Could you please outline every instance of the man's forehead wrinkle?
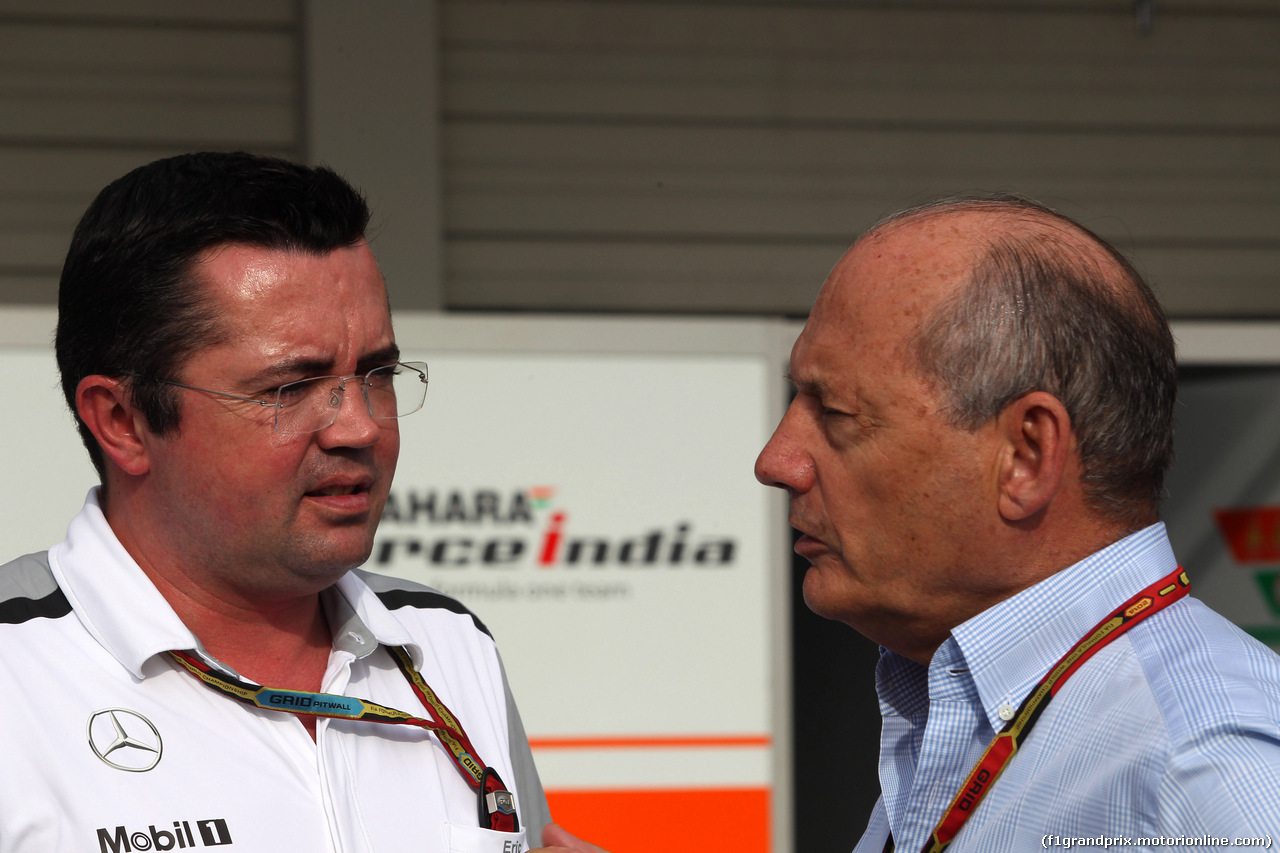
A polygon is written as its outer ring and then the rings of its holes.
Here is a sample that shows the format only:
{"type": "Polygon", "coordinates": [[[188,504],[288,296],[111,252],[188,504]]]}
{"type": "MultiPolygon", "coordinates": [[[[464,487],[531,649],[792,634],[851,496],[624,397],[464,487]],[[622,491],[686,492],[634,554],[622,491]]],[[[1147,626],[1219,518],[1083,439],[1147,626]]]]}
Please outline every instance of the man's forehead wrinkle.
{"type": "Polygon", "coordinates": [[[812,325],[806,327],[794,346],[786,376],[788,380],[798,392],[811,393],[818,393],[822,379],[816,363],[816,346],[812,325]]]}
{"type": "Polygon", "coordinates": [[[853,349],[851,339],[818,339],[810,337],[798,342],[787,377],[798,393],[815,398],[824,404],[860,411],[868,411],[875,407],[864,391],[858,363],[850,363],[849,357],[853,349]]]}
{"type": "Polygon", "coordinates": [[[821,340],[822,327],[816,324],[813,316],[803,330],[793,348],[786,377],[799,392],[820,394],[826,386],[822,368],[824,346],[821,340]]]}

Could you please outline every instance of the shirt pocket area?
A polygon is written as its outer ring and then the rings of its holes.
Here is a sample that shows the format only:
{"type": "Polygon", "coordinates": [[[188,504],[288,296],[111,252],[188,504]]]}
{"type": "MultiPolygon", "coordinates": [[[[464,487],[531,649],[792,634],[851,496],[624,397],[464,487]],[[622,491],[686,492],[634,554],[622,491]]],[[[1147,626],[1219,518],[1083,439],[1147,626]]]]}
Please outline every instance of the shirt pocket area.
{"type": "Polygon", "coordinates": [[[454,824],[445,822],[444,827],[449,853],[525,853],[529,850],[526,839],[526,832],[523,828],[515,833],[503,832],[480,827],[454,824]]]}

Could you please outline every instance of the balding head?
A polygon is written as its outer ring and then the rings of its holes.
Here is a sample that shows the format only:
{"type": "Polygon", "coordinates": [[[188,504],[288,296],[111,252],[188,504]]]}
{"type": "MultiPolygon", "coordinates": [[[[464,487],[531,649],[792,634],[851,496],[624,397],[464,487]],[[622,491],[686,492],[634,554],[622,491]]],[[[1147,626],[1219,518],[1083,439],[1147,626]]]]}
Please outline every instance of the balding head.
{"type": "Polygon", "coordinates": [[[829,276],[792,351],[791,372],[798,393],[756,463],[757,479],[789,492],[792,526],[802,533],[795,550],[812,564],[804,580],[804,599],[816,612],[845,622],[882,645],[924,664],[955,625],[1155,520],[1163,474],[1171,456],[1171,425],[1176,377],[1171,336],[1157,302],[1130,265],[1095,235],[1050,211],[1019,199],[961,199],[905,212],[871,230],[848,251],[829,276]]]}
{"type": "Polygon", "coordinates": [[[950,199],[900,213],[873,228],[863,240],[875,240],[903,228],[959,227],[967,232],[972,251],[970,268],[953,292],[941,297],[912,342],[922,371],[936,382],[945,397],[952,423],[971,430],[990,420],[1014,400],[1032,391],[1049,392],[1064,403],[1077,438],[1083,490],[1091,507],[1102,516],[1131,531],[1155,520],[1173,450],[1172,424],[1177,380],[1173,338],[1154,294],[1127,260],[1093,232],[1038,204],[1014,196],[950,199]]]}

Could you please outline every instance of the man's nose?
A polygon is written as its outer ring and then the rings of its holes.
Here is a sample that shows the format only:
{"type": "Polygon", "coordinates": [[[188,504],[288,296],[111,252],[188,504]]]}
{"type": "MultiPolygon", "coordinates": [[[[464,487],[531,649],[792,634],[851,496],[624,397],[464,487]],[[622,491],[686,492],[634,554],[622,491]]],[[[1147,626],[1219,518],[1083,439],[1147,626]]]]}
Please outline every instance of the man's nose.
{"type": "Polygon", "coordinates": [[[368,401],[365,387],[360,377],[354,377],[342,381],[331,390],[329,404],[336,409],[334,421],[322,431],[325,444],[336,446],[367,446],[376,442],[381,432],[379,421],[373,418],[368,401]]]}
{"type": "Polygon", "coordinates": [[[793,494],[806,491],[813,486],[813,459],[805,449],[796,408],[793,404],[787,411],[775,431],[758,456],[754,469],[756,480],[765,485],[784,489],[793,494]]]}

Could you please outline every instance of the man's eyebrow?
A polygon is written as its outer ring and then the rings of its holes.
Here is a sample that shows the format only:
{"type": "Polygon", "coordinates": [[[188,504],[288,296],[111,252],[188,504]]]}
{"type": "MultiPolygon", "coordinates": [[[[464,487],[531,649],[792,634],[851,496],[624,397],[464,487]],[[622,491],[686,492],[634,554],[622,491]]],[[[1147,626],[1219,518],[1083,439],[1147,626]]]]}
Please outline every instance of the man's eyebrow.
{"type": "Polygon", "coordinates": [[[831,391],[830,385],[820,379],[804,379],[798,378],[788,371],[784,373],[784,378],[799,392],[804,392],[813,394],[819,397],[830,395],[831,391]]]}
{"type": "MultiPolygon", "coordinates": [[[[259,387],[268,386],[295,379],[335,373],[331,359],[302,356],[298,356],[285,359],[267,367],[245,380],[243,384],[248,387],[259,387]]],[[[361,357],[357,364],[357,373],[362,373],[375,367],[397,362],[401,356],[399,346],[393,343],[385,347],[361,357]]]]}
{"type": "Polygon", "coordinates": [[[267,367],[244,380],[243,384],[248,387],[259,387],[272,385],[282,381],[299,378],[309,375],[321,375],[331,370],[332,362],[328,359],[301,356],[288,358],[267,367]]]}
{"type": "Polygon", "coordinates": [[[363,372],[381,366],[398,362],[401,356],[401,351],[397,344],[393,343],[372,353],[362,356],[357,363],[357,372],[363,372]]]}

